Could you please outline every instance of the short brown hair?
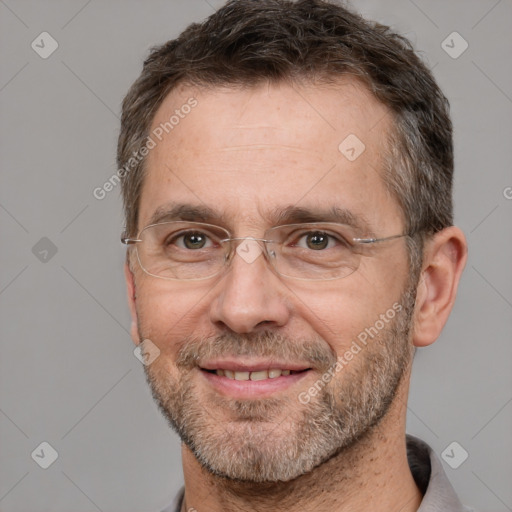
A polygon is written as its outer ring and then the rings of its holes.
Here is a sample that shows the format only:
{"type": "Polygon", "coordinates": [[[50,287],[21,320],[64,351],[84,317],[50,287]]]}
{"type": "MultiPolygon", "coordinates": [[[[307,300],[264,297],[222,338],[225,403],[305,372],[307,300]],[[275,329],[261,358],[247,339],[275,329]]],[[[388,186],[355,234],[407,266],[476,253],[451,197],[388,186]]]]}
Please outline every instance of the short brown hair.
{"type": "MultiPolygon", "coordinates": [[[[407,232],[415,235],[416,244],[410,241],[411,261],[416,268],[420,261],[423,236],[435,233],[453,223],[452,201],[453,152],[452,131],[448,102],[437,85],[431,73],[415,53],[408,40],[391,31],[389,27],[368,21],[344,7],[329,1],[317,0],[232,0],[202,23],[191,24],[179,37],[151,50],[139,77],[132,86],[123,102],[117,157],[119,169],[141,148],[148,136],[155,113],[166,96],[179,84],[195,85],[203,87],[228,86],[252,86],[263,82],[302,81],[333,83],[342,75],[350,75],[362,80],[373,94],[394,113],[394,128],[388,135],[388,154],[384,156],[384,181],[402,208],[407,232]]],[[[129,236],[136,235],[140,197],[144,175],[144,158],[121,178],[127,231],[129,236]]]]}

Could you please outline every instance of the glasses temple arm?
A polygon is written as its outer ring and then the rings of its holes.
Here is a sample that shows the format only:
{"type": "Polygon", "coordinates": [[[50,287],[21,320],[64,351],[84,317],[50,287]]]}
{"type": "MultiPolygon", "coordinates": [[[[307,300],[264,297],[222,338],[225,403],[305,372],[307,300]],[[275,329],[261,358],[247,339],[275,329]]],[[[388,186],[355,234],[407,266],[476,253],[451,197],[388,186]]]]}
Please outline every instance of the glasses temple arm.
{"type": "Polygon", "coordinates": [[[133,244],[140,242],[142,242],[142,240],[138,239],[134,239],[122,236],[121,238],[121,242],[124,244],[128,245],[133,244]]]}

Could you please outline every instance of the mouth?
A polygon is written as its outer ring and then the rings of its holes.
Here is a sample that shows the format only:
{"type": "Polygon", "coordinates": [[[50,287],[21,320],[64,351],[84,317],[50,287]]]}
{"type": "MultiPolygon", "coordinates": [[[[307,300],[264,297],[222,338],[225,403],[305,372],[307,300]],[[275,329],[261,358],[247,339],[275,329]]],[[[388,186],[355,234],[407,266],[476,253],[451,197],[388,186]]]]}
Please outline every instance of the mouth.
{"type": "Polygon", "coordinates": [[[240,381],[259,381],[269,379],[275,379],[284,376],[294,375],[309,371],[312,368],[308,368],[301,370],[295,370],[274,368],[254,371],[235,371],[227,369],[218,369],[212,370],[201,368],[201,370],[221,377],[225,377],[229,379],[240,381]]]}
{"type": "Polygon", "coordinates": [[[224,396],[239,399],[260,398],[272,395],[278,392],[286,390],[312,373],[314,369],[305,365],[270,362],[253,363],[227,362],[212,362],[198,367],[200,373],[205,379],[208,385],[224,396]]]}

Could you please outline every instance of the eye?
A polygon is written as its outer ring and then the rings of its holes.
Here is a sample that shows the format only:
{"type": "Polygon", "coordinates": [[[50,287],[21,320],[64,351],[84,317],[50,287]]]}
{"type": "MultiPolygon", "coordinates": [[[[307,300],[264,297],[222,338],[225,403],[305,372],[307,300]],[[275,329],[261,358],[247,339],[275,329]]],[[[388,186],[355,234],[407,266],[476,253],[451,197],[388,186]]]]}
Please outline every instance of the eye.
{"type": "Polygon", "coordinates": [[[188,231],[173,236],[167,239],[165,245],[169,245],[173,244],[179,247],[179,248],[193,250],[208,248],[213,246],[212,242],[208,235],[200,231],[188,231]]]}
{"type": "Polygon", "coordinates": [[[343,245],[347,245],[346,242],[340,241],[338,238],[323,231],[313,231],[302,234],[298,237],[297,242],[294,243],[293,246],[319,251],[326,249],[329,249],[335,246],[337,242],[342,242],[343,245]]]}

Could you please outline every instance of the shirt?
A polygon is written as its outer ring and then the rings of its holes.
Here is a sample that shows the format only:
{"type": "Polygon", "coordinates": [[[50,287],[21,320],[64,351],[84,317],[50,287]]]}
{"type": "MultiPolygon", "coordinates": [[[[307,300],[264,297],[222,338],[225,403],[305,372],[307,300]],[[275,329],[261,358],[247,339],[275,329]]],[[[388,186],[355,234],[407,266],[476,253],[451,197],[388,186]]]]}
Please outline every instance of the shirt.
{"type": "MultiPolygon", "coordinates": [[[[474,512],[473,509],[463,506],[450,483],[439,459],[432,449],[423,441],[411,435],[406,435],[408,463],[415,481],[418,487],[423,494],[423,498],[420,506],[417,512],[474,512]]],[[[174,499],[162,512],[180,512],[184,493],[184,487],[182,487],[174,499]]]]}

